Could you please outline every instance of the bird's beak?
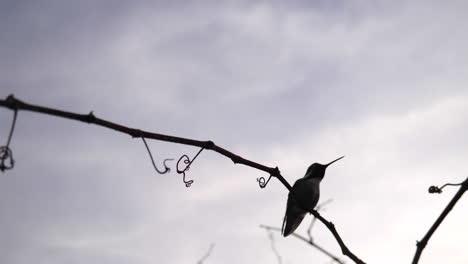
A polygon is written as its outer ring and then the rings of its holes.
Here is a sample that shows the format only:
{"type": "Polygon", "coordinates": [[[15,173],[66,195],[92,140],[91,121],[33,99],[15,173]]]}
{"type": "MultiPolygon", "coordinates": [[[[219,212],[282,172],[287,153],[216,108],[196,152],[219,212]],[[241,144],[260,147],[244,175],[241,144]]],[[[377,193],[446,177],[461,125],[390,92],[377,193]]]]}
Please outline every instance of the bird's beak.
{"type": "Polygon", "coordinates": [[[334,160],[327,164],[326,163],[326,167],[327,167],[337,161],[345,157],[346,156],[343,156],[339,158],[334,160]]]}

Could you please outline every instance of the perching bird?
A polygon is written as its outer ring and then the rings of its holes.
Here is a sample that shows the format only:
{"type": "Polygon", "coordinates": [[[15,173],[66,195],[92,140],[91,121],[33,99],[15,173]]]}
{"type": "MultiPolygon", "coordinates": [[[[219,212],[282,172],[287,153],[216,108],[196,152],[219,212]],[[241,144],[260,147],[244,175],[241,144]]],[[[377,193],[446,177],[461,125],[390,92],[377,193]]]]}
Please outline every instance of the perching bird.
{"type": "Polygon", "coordinates": [[[326,168],[333,163],[343,158],[344,156],[324,165],[317,163],[310,165],[304,177],[296,181],[293,186],[292,189],[288,196],[287,206],[282,228],[282,233],[285,237],[293,233],[300,224],[307,212],[313,210],[319,200],[320,192],[319,185],[325,174],[326,168]]]}

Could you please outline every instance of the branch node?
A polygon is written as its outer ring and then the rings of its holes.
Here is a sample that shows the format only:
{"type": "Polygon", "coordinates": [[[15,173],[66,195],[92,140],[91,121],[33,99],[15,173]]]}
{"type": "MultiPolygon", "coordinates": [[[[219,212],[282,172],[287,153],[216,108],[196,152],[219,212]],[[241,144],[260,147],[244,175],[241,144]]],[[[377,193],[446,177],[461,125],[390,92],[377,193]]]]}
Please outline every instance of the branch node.
{"type": "Polygon", "coordinates": [[[132,137],[133,138],[145,138],[141,135],[143,134],[141,130],[139,129],[132,129],[128,132],[132,137]]]}
{"type": "Polygon", "coordinates": [[[280,171],[278,167],[275,167],[273,171],[273,172],[272,176],[276,177],[280,175],[280,171]]]}
{"type": "Polygon", "coordinates": [[[425,248],[426,244],[427,246],[427,241],[416,241],[416,243],[417,247],[424,248],[425,248]]]}
{"type": "Polygon", "coordinates": [[[9,103],[13,103],[15,100],[15,99],[13,94],[9,94],[6,99],[6,101],[11,102],[9,103]]]}
{"type": "Polygon", "coordinates": [[[231,158],[231,159],[235,165],[236,163],[237,165],[239,158],[239,156],[235,155],[234,154],[231,158]]]}
{"type": "Polygon", "coordinates": [[[11,95],[8,95],[5,101],[9,104],[8,107],[13,110],[16,111],[17,111],[19,107],[18,108],[18,104],[19,100],[16,99],[13,94],[9,94],[11,95]]]}
{"type": "Polygon", "coordinates": [[[93,123],[96,119],[95,115],[94,115],[93,111],[89,111],[91,112],[87,115],[86,120],[88,123],[93,123]]]}
{"type": "Polygon", "coordinates": [[[216,144],[212,141],[206,141],[204,144],[204,148],[207,149],[213,149],[213,148],[215,145],[216,144]]]}

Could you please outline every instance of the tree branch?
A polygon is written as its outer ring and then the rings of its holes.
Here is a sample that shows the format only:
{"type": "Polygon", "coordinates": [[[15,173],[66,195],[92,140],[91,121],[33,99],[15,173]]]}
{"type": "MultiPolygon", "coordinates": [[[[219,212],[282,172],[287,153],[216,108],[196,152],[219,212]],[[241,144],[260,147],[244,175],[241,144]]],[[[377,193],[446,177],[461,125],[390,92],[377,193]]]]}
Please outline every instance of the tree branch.
{"type": "MultiPolygon", "coordinates": [[[[339,263],[340,264],[344,264],[344,262],[334,255],[328,251],[311,240],[306,238],[305,237],[295,233],[292,233],[291,235],[301,240],[310,245],[318,250],[322,253],[326,255],[333,260],[339,263]]],[[[263,228],[267,230],[272,230],[276,231],[281,232],[281,228],[265,225],[260,225],[260,228],[263,228]]]]}
{"type": "Polygon", "coordinates": [[[468,190],[468,176],[467,178],[461,185],[461,186],[458,191],[443,211],[423,238],[422,240],[417,242],[417,248],[413,259],[412,264],[417,264],[423,251],[429,240],[433,234],[445,218],[453,208],[458,201],[462,196],[464,192],[468,190]]]}
{"type": "MultiPolygon", "coordinates": [[[[273,177],[276,177],[291,193],[292,187],[281,174],[278,168],[269,167],[244,158],[216,145],[213,141],[203,141],[155,133],[129,127],[96,117],[92,111],[88,114],[81,114],[30,104],[17,99],[13,95],[9,95],[5,100],[0,100],[0,106],[8,108],[14,111],[23,110],[51,115],[97,125],[130,135],[134,138],[149,138],[169,142],[200,147],[205,149],[209,149],[229,158],[236,164],[242,164],[266,172],[273,177]]],[[[314,210],[309,212],[319,219],[332,233],[341,247],[343,254],[348,256],[354,261],[359,264],[364,263],[349,250],[344,243],[332,223],[328,221],[314,210]]]]}
{"type": "Polygon", "coordinates": [[[333,235],[337,241],[342,251],[342,254],[347,256],[352,259],[355,263],[360,264],[365,264],[365,262],[360,259],[349,250],[338,233],[333,223],[328,221],[324,218],[315,210],[309,212],[311,213],[311,214],[322,222],[330,231],[333,235]]]}
{"type": "Polygon", "coordinates": [[[13,95],[9,95],[5,100],[0,100],[0,106],[8,108],[12,110],[23,110],[46,114],[79,121],[104,127],[124,133],[136,138],[149,138],[169,142],[200,147],[205,149],[209,149],[229,158],[236,164],[241,164],[261,170],[277,178],[289,190],[291,190],[291,185],[286,181],[277,168],[270,167],[248,160],[229,151],[217,145],[211,141],[202,141],[167,135],[145,131],[129,127],[96,117],[91,111],[89,114],[79,114],[41,106],[30,104],[17,99],[13,95]]]}

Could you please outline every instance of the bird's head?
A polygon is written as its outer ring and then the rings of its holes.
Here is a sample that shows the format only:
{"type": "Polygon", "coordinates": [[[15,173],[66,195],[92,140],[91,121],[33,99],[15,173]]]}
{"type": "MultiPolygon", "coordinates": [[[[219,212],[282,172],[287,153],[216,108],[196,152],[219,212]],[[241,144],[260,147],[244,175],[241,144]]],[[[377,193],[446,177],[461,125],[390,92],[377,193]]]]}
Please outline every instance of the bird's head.
{"type": "Polygon", "coordinates": [[[345,157],[343,156],[339,158],[332,161],[327,164],[325,164],[313,163],[313,164],[309,166],[305,175],[304,178],[309,179],[317,178],[318,179],[322,180],[325,174],[325,171],[328,166],[341,159],[345,157]]]}

